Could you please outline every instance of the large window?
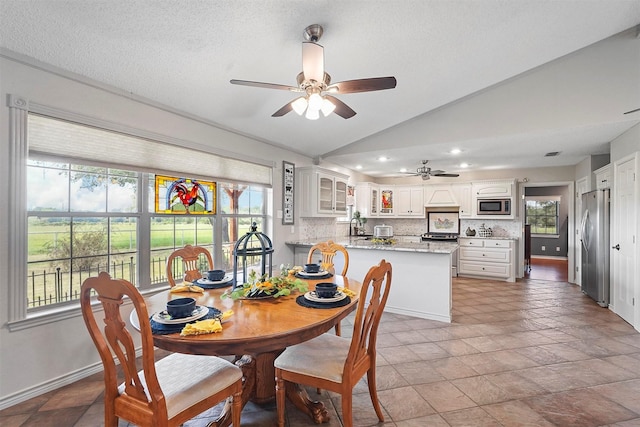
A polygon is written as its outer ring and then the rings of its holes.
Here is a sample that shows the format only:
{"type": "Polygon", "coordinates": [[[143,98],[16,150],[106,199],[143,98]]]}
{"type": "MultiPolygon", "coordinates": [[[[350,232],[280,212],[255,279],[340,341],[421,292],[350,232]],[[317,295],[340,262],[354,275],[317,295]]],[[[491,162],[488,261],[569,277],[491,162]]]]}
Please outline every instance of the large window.
{"type": "MultiPolygon", "coordinates": [[[[123,278],[143,289],[166,283],[166,261],[171,252],[188,244],[203,246],[210,250],[217,268],[229,270],[233,267],[232,251],[235,241],[250,229],[251,222],[256,222],[262,232],[267,219],[265,202],[269,189],[263,186],[218,182],[217,190],[218,212],[193,215],[182,213],[156,213],[152,202],[155,198],[155,174],[137,167],[113,167],[108,162],[73,160],[55,155],[39,152],[30,154],[27,163],[27,310],[34,310],[77,303],[82,282],[88,277],[107,270],[112,277],[123,278]]],[[[113,139],[115,133],[72,123],[67,127],[64,122],[36,116],[37,130],[32,137],[38,139],[46,138],[47,119],[51,121],[59,139],[63,135],[72,144],[80,144],[87,139],[95,140],[105,135],[105,141],[113,139]]],[[[182,276],[182,265],[173,269],[177,277],[182,276]]],[[[158,175],[167,172],[159,169],[158,175]]],[[[45,146],[40,140],[36,145],[45,146]]]]}
{"type": "Polygon", "coordinates": [[[547,197],[542,196],[538,197],[526,197],[526,223],[531,225],[531,234],[550,235],[557,236],[559,233],[558,223],[559,211],[559,198],[555,197],[547,197]]]}

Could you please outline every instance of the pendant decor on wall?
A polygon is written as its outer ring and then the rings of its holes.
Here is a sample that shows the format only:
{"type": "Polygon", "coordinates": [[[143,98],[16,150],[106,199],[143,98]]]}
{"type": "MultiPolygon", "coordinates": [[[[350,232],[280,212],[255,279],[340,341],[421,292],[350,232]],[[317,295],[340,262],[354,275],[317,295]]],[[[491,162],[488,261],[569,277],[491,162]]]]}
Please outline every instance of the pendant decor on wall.
{"type": "Polygon", "coordinates": [[[169,214],[216,214],[216,183],[193,179],[156,175],[155,178],[155,212],[169,214]]]}
{"type": "Polygon", "coordinates": [[[283,225],[294,225],[294,197],[295,165],[292,163],[283,161],[283,195],[282,208],[283,212],[282,221],[283,225]]]}

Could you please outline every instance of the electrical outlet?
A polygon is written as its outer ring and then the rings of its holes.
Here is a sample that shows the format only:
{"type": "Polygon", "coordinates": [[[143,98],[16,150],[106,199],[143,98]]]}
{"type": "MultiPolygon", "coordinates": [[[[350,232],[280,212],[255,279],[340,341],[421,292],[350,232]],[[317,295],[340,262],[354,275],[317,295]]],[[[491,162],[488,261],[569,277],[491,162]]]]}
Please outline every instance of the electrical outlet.
{"type": "Polygon", "coordinates": [[[546,246],[541,246],[541,251],[546,251],[546,246]]]}
{"type": "Polygon", "coordinates": [[[559,252],[560,251],[560,247],[556,247],[556,251],[559,252]]]}

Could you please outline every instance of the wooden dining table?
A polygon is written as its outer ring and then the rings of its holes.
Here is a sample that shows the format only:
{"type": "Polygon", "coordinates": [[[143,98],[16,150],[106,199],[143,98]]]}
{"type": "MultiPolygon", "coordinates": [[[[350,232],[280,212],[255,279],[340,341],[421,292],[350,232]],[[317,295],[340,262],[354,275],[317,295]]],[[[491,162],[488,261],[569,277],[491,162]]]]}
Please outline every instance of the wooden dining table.
{"type": "MultiPolygon", "coordinates": [[[[186,296],[196,298],[196,305],[216,308],[222,311],[233,310],[233,315],[222,324],[223,332],[189,336],[182,336],[178,333],[164,334],[154,334],[154,344],[159,348],[178,353],[218,356],[233,356],[235,364],[242,368],[244,376],[243,405],[250,401],[260,404],[275,400],[275,375],[274,360],[285,348],[311,339],[329,331],[356,308],[362,282],[346,277],[335,275],[329,279],[305,280],[311,292],[319,282],[332,282],[356,293],[346,306],[331,308],[310,308],[299,305],[295,299],[302,294],[298,292],[276,298],[240,299],[222,298],[223,293],[228,292],[229,288],[207,290],[203,293],[186,292],[172,293],[167,290],[146,298],[145,301],[149,315],[165,310],[167,301],[186,296]]],[[[303,387],[287,383],[287,396],[294,405],[307,414],[317,423],[327,422],[329,418],[323,404],[310,398],[303,387]]],[[[222,427],[231,424],[228,403],[216,422],[209,426],[222,427]]],[[[137,316],[131,315],[131,322],[136,326],[137,316]]]]}

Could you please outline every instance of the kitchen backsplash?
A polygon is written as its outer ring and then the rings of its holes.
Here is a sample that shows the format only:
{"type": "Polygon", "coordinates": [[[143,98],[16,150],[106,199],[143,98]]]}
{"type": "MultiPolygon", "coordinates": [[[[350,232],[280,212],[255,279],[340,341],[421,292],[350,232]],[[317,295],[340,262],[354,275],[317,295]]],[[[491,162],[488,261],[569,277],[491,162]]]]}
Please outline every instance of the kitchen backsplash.
{"type": "MultiPolygon", "coordinates": [[[[325,238],[331,236],[349,236],[349,225],[345,222],[338,222],[333,218],[301,218],[300,221],[299,231],[301,240],[313,240],[319,238],[325,238]]],[[[464,236],[468,227],[477,231],[483,223],[486,228],[491,228],[494,237],[520,238],[522,231],[521,221],[513,220],[460,219],[460,235],[464,236]]],[[[416,219],[370,218],[366,225],[366,234],[373,234],[373,226],[383,224],[392,226],[394,235],[401,236],[417,236],[427,232],[427,219],[416,219]]]]}

